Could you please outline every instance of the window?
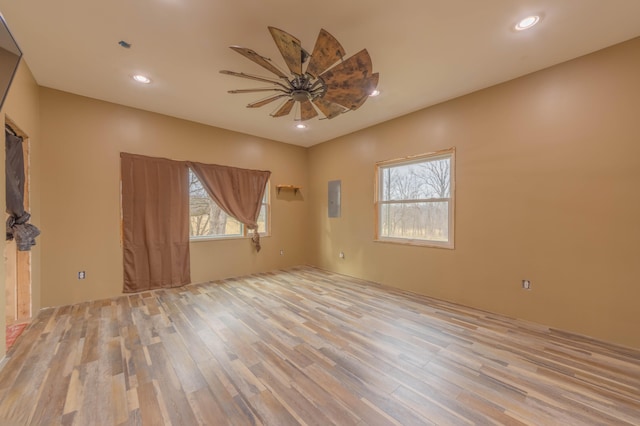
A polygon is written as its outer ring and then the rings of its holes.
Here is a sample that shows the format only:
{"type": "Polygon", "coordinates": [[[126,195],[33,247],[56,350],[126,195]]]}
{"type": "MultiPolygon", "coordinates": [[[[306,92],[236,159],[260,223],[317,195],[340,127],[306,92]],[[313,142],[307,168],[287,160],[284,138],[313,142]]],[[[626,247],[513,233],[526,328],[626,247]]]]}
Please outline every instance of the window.
{"type": "MultiPolygon", "coordinates": [[[[227,214],[211,199],[199,180],[192,170],[189,170],[189,196],[190,218],[190,239],[207,239],[216,238],[235,237],[239,238],[249,236],[252,232],[245,227],[242,223],[227,214]]],[[[269,185],[267,184],[258,220],[258,230],[261,235],[268,235],[269,195],[269,185]]]]}
{"type": "Polygon", "coordinates": [[[377,186],[375,202],[377,215],[376,240],[440,247],[453,248],[454,188],[454,148],[444,151],[411,157],[405,159],[380,162],[376,164],[376,182],[377,186]]]}

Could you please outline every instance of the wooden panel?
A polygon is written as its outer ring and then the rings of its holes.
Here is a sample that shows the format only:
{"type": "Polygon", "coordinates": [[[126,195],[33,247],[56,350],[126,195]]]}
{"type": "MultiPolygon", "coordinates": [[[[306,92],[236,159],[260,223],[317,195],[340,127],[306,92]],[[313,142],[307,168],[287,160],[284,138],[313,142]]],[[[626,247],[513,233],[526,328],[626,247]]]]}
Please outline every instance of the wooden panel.
{"type": "Polygon", "coordinates": [[[331,119],[336,117],[341,114],[348,110],[337,104],[329,102],[323,98],[318,98],[312,101],[320,111],[325,115],[327,119],[331,119]]]}
{"type": "Polygon", "coordinates": [[[10,325],[15,323],[17,319],[17,251],[15,240],[5,241],[4,252],[5,276],[5,314],[6,324],[10,325]]]}
{"type": "Polygon", "coordinates": [[[25,321],[31,318],[31,251],[17,251],[16,267],[17,273],[17,296],[16,300],[17,310],[17,322],[25,321]]]}
{"type": "Polygon", "coordinates": [[[231,49],[239,53],[257,64],[270,71],[279,77],[287,79],[287,75],[274,66],[268,59],[260,55],[254,51],[250,49],[237,46],[230,46],[231,49]]]}
{"type": "Polygon", "coordinates": [[[302,100],[304,101],[300,101],[300,106],[301,120],[303,121],[308,120],[317,116],[318,114],[311,102],[312,101],[306,100],[302,100]]]}
{"type": "Polygon", "coordinates": [[[470,424],[637,424],[640,417],[640,352],[594,340],[307,267],[303,267],[175,289],[165,289],[42,311],[10,350],[0,374],[0,422],[23,424],[184,424],[291,425],[298,424],[339,425],[470,424]]]}
{"type": "Polygon", "coordinates": [[[364,49],[324,73],[320,76],[327,85],[327,91],[323,97],[326,101],[339,104],[348,109],[354,110],[360,107],[377,84],[378,76],[372,73],[372,64],[371,59],[366,49],[364,49]]]}
{"type": "Polygon", "coordinates": [[[268,27],[269,30],[285,62],[291,72],[298,75],[302,75],[302,46],[301,48],[300,40],[284,31],[274,27],[268,27]]]}
{"type": "Polygon", "coordinates": [[[338,61],[345,55],[345,51],[338,41],[329,33],[325,30],[321,29],[315,44],[306,72],[315,78],[329,68],[338,61]]]}
{"type": "Polygon", "coordinates": [[[292,99],[288,99],[276,112],[271,115],[274,117],[279,117],[287,115],[290,113],[295,103],[296,102],[292,99]]]}

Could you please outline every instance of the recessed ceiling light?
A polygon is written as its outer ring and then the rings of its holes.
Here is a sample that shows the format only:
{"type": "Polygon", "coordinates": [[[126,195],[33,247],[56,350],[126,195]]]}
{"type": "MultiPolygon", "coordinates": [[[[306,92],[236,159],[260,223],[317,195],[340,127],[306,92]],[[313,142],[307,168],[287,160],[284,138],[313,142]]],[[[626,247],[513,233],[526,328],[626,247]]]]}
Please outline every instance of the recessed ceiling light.
{"type": "Polygon", "coordinates": [[[136,81],[140,83],[147,84],[151,83],[151,79],[145,76],[140,74],[137,74],[132,76],[132,78],[136,81]]]}
{"type": "Polygon", "coordinates": [[[369,96],[374,97],[379,95],[380,93],[380,91],[376,89],[372,91],[369,96]]]}
{"type": "Polygon", "coordinates": [[[532,15],[525,18],[519,21],[515,26],[515,30],[520,31],[528,29],[532,27],[537,24],[540,20],[540,17],[536,15],[532,15]]]}
{"type": "Polygon", "coordinates": [[[297,125],[296,123],[296,128],[301,129],[305,129],[307,126],[306,125],[302,123],[298,123],[297,125]]]}

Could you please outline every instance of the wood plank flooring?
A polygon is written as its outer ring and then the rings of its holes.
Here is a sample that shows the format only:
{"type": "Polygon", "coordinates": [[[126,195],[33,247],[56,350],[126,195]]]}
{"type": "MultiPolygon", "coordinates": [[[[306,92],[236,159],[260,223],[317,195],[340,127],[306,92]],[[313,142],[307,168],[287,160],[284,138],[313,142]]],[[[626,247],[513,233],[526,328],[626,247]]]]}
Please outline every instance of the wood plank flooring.
{"type": "Polygon", "coordinates": [[[309,267],[288,270],[43,310],[10,350],[0,372],[0,424],[33,425],[225,425],[383,425],[478,424],[537,425],[640,424],[640,352],[484,312],[407,293],[309,267]]]}

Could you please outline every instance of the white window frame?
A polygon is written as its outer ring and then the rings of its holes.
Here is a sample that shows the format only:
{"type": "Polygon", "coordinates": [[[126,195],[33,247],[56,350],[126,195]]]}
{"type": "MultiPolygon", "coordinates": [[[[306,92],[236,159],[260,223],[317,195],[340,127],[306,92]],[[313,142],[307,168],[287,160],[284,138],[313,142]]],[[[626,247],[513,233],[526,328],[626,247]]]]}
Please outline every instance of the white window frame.
{"type": "MultiPolygon", "coordinates": [[[[248,229],[244,224],[240,223],[241,233],[228,235],[209,235],[195,236],[189,235],[190,242],[218,240],[243,239],[250,238],[253,236],[253,231],[248,229]]],[[[270,179],[266,185],[265,192],[261,206],[265,206],[265,212],[266,216],[265,221],[265,232],[259,232],[260,237],[269,237],[271,228],[271,208],[270,197],[271,193],[270,188],[270,179]]],[[[191,170],[190,173],[194,173],[191,170]]]]}
{"type": "Polygon", "coordinates": [[[375,192],[374,197],[375,215],[375,226],[374,241],[429,247],[454,249],[455,233],[454,223],[455,213],[455,147],[443,150],[397,159],[381,161],[375,164],[375,192]],[[381,192],[383,187],[381,181],[383,174],[380,170],[391,168],[395,166],[401,166],[438,160],[448,158],[450,161],[450,189],[448,198],[411,199],[401,200],[384,200],[381,192]],[[424,202],[442,202],[444,201],[448,202],[448,241],[440,241],[414,238],[396,237],[381,236],[382,216],[381,210],[384,205],[392,204],[424,202]]]}

